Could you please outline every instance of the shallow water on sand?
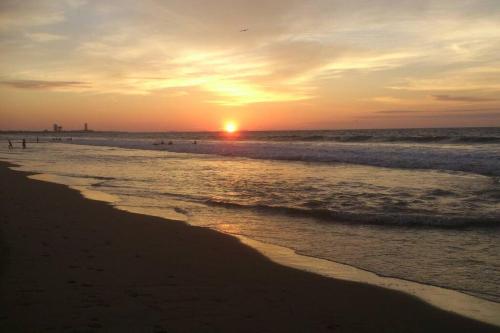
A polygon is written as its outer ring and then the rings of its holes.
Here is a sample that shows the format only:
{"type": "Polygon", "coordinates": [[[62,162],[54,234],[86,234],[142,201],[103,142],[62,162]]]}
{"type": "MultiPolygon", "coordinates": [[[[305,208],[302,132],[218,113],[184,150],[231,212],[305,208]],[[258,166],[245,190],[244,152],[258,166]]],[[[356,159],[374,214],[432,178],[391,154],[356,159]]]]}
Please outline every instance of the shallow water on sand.
{"type": "Polygon", "coordinates": [[[124,209],[186,221],[190,224],[209,227],[228,233],[271,244],[279,245],[308,256],[346,264],[387,277],[392,277],[457,290],[492,301],[500,302],[500,227],[499,185],[495,177],[454,171],[387,168],[349,164],[262,160],[232,157],[53,143],[40,143],[27,149],[0,153],[0,158],[19,163],[24,170],[51,175],[47,180],[63,183],[83,191],[94,199],[109,201],[124,209]]]}

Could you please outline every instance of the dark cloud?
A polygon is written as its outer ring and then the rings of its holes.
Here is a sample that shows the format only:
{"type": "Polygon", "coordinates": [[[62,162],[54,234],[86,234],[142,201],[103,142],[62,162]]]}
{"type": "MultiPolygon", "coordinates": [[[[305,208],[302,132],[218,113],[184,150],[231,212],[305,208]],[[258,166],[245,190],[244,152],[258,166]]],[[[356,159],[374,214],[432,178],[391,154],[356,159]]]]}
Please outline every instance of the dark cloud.
{"type": "Polygon", "coordinates": [[[454,101],[465,102],[484,102],[497,101],[498,99],[487,98],[468,96],[461,96],[441,95],[432,95],[436,100],[441,101],[449,101],[456,102],[454,101]]]}
{"type": "Polygon", "coordinates": [[[8,80],[6,81],[0,81],[1,84],[4,85],[20,89],[34,89],[41,90],[57,88],[73,88],[77,87],[81,88],[90,86],[87,82],[71,81],[54,81],[32,80],[8,80]]]}
{"type": "Polygon", "coordinates": [[[376,111],[374,112],[380,115],[373,115],[367,116],[367,118],[388,116],[386,117],[395,116],[401,116],[424,117],[440,117],[444,116],[449,117],[460,117],[464,118],[471,117],[500,117],[500,108],[487,108],[485,109],[461,109],[439,110],[419,110],[386,110],[376,111]]]}
{"type": "MultiPolygon", "coordinates": [[[[448,119],[451,117],[454,119],[462,118],[460,119],[478,119],[485,118],[490,119],[498,123],[500,120],[500,109],[496,111],[490,111],[474,110],[473,112],[469,112],[472,110],[453,110],[442,112],[428,112],[428,113],[416,116],[422,118],[444,118],[448,119]]],[[[494,123],[490,125],[495,125],[494,123]]]]}
{"type": "Polygon", "coordinates": [[[399,114],[416,113],[420,112],[422,111],[414,110],[379,110],[381,111],[376,111],[376,113],[387,114],[399,114]]]}

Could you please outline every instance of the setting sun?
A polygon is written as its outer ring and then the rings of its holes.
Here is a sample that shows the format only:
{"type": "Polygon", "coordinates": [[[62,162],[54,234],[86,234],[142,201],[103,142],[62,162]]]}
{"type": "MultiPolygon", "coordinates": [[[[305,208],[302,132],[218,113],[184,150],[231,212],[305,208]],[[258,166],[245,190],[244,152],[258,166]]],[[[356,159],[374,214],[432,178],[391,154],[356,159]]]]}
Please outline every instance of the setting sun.
{"type": "Polygon", "coordinates": [[[232,133],[236,132],[238,128],[237,129],[237,124],[233,122],[227,122],[224,126],[224,131],[228,133],[232,133]]]}

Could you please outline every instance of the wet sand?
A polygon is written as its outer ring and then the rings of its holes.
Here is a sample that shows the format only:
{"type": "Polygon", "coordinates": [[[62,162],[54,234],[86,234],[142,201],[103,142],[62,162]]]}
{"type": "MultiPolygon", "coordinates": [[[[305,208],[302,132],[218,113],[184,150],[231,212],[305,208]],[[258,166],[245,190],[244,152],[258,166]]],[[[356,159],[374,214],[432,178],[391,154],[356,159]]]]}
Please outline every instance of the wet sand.
{"type": "Polygon", "coordinates": [[[28,179],[26,174],[8,169],[5,163],[0,163],[0,261],[0,332],[300,332],[500,332],[498,328],[440,310],[405,294],[368,285],[332,279],[278,265],[232,237],[204,228],[192,227],[180,222],[120,211],[105,203],[85,199],[76,191],[60,185],[28,179]]]}

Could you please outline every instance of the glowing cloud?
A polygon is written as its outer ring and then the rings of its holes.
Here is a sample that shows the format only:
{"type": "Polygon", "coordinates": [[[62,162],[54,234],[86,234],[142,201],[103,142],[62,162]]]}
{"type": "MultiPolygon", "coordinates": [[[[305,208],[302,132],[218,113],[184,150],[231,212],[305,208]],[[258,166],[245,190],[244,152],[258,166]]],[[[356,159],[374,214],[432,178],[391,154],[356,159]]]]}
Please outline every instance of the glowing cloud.
{"type": "MultiPolygon", "coordinates": [[[[82,120],[125,129],[219,129],[221,119],[238,111],[245,119],[245,124],[288,128],[384,126],[381,109],[437,110],[464,107],[473,103],[499,110],[500,79],[499,42],[500,3],[496,1],[404,1],[326,0],[222,1],[206,2],[145,0],[139,4],[135,1],[26,0],[0,2],[0,99],[2,103],[0,123],[7,128],[22,128],[28,119],[36,129],[58,120],[80,124],[82,120]],[[250,29],[240,33],[242,23],[250,29]]],[[[500,125],[500,119],[486,123],[479,117],[475,123],[472,116],[449,125],[500,125]]],[[[409,115],[386,126],[414,126],[409,115]]],[[[418,126],[434,125],[431,120],[418,126]]]]}

